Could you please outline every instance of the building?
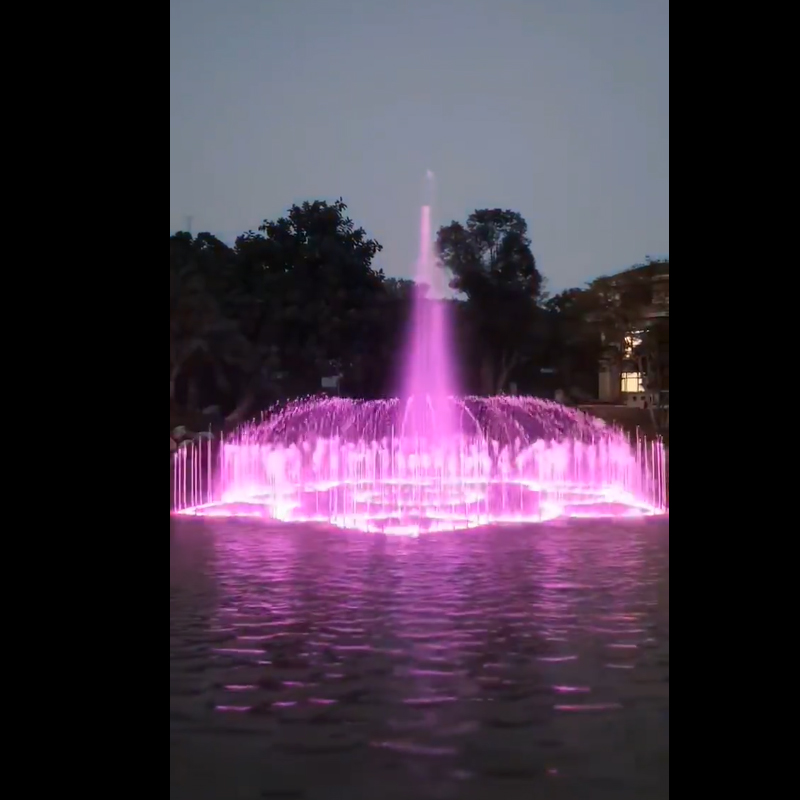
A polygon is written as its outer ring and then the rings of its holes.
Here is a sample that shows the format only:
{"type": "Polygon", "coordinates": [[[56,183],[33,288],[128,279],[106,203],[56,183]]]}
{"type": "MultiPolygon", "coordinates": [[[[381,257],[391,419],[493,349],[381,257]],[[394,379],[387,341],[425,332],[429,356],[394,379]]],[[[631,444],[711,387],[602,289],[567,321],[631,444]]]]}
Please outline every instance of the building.
{"type": "Polygon", "coordinates": [[[600,326],[604,347],[599,376],[599,398],[601,402],[640,408],[660,409],[669,414],[669,353],[670,261],[652,261],[620,273],[599,279],[591,287],[598,297],[600,309],[591,315],[591,319],[600,326]]]}

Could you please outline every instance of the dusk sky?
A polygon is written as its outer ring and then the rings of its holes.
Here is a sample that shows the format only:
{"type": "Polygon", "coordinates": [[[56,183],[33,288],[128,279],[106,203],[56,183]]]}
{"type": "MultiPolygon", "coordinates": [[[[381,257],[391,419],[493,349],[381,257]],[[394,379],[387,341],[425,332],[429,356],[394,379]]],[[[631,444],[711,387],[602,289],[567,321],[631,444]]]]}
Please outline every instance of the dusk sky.
{"type": "Polygon", "coordinates": [[[465,219],[474,208],[501,207],[521,211],[531,225],[534,252],[552,290],[579,285],[598,275],[669,253],[669,0],[170,0],[170,230],[182,229],[191,215],[193,231],[210,230],[228,241],[267,218],[278,218],[294,201],[345,198],[353,218],[386,247],[377,264],[390,275],[410,277],[418,250],[417,233],[426,169],[437,173],[436,224],[465,219]]]}

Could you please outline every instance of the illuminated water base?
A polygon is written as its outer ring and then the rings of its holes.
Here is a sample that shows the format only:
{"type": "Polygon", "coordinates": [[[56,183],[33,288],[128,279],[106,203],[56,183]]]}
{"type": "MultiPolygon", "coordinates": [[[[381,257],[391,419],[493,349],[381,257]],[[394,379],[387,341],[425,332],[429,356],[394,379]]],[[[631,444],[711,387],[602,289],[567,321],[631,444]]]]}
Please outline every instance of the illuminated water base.
{"type": "Polygon", "coordinates": [[[173,512],[185,516],[253,518],[291,523],[320,523],[344,529],[407,535],[470,529],[500,523],[539,523],[565,518],[639,517],[667,513],[665,449],[660,441],[631,445],[627,436],[580,412],[535,398],[451,398],[446,403],[428,398],[403,401],[365,402],[326,399],[294,403],[220,443],[203,442],[180,451],[173,462],[173,512]],[[443,434],[436,421],[440,416],[448,422],[443,434]]]}

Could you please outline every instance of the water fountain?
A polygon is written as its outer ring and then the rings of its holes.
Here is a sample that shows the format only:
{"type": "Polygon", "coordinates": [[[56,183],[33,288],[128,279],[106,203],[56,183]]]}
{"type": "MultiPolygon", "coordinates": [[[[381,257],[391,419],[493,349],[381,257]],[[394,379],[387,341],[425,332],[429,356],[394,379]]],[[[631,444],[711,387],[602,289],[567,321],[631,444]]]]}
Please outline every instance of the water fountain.
{"type": "Polygon", "coordinates": [[[294,402],[267,414],[261,422],[247,425],[220,443],[202,442],[179,451],[174,458],[172,502],[174,514],[193,516],[258,518],[290,523],[317,523],[361,531],[407,534],[466,529],[498,523],[542,522],[567,517],[621,517],[653,515],[666,512],[666,470],[664,448],[660,442],[632,444],[625,434],[586,414],[551,402],[525,397],[465,398],[458,395],[454,382],[446,304],[436,298],[437,269],[432,244],[431,207],[423,209],[418,281],[434,288],[433,298],[418,297],[411,325],[403,399],[371,402],[325,398],[294,402]]]}

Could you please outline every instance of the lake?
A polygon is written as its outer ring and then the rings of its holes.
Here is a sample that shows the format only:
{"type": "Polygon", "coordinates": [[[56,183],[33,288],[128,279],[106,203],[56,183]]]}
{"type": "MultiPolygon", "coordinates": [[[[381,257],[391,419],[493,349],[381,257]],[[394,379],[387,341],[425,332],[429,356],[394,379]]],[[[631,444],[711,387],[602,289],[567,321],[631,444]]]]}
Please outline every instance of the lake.
{"type": "Polygon", "coordinates": [[[173,800],[300,798],[307,800],[367,800],[609,798],[667,798],[669,794],[669,519],[592,521],[401,538],[316,529],[170,519],[170,795],[173,800]]]}

